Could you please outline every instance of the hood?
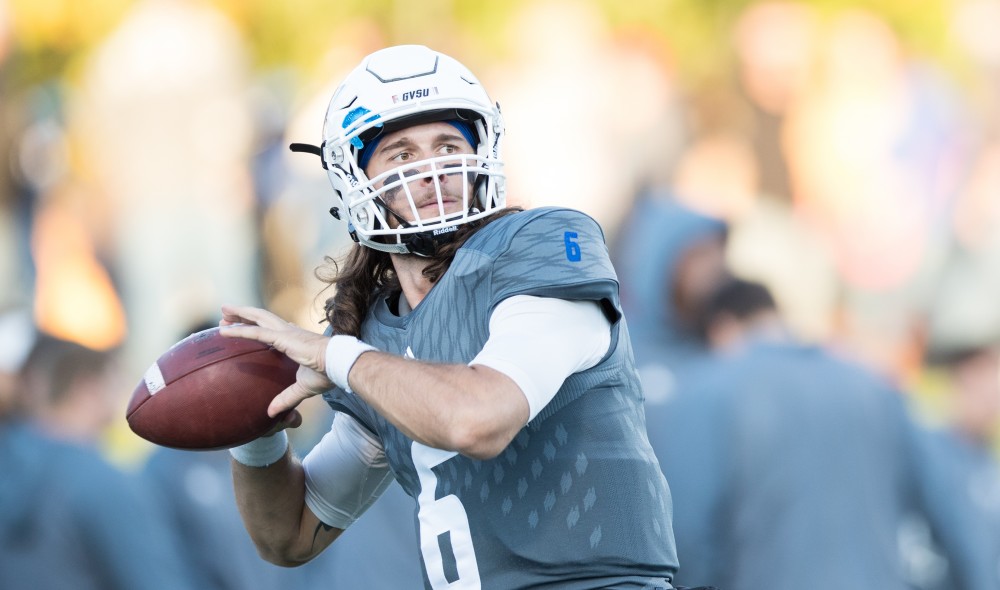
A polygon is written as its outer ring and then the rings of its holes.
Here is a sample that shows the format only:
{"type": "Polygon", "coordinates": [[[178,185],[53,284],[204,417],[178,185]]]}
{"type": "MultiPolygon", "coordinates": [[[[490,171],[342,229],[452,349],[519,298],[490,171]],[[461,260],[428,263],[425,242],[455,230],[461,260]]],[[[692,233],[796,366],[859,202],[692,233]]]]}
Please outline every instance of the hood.
{"type": "Polygon", "coordinates": [[[657,348],[659,353],[691,346],[693,336],[680,325],[669,302],[667,289],[672,285],[678,262],[685,251],[701,239],[711,235],[726,234],[726,225],[722,222],[689,209],[662,195],[648,194],[639,199],[618,233],[615,262],[620,282],[622,307],[630,329],[638,358],[646,351],[657,348]]]}
{"type": "Polygon", "coordinates": [[[33,519],[37,513],[36,502],[44,488],[46,475],[44,452],[46,443],[31,427],[17,423],[0,423],[0,471],[3,475],[0,479],[0,545],[12,540],[23,539],[30,533],[33,519]]]}

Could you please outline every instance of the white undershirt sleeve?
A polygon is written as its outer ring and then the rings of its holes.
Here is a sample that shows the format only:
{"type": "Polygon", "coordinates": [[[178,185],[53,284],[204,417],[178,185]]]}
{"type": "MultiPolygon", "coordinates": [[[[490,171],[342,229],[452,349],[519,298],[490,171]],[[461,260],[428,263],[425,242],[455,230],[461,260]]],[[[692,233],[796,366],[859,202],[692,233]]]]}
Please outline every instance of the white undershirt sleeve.
{"type": "Polygon", "coordinates": [[[529,422],[550,402],[569,376],[594,366],[607,354],[611,341],[611,324],[596,301],[571,301],[553,298],[519,295],[506,299],[496,306],[489,322],[490,335],[483,349],[469,364],[487,366],[508,376],[517,384],[529,401],[529,422]]]}
{"type": "Polygon", "coordinates": [[[377,438],[346,413],[336,413],[331,429],[303,460],[306,492],[305,501],[309,509],[325,524],[345,530],[377,500],[394,479],[383,449],[377,438]]]}

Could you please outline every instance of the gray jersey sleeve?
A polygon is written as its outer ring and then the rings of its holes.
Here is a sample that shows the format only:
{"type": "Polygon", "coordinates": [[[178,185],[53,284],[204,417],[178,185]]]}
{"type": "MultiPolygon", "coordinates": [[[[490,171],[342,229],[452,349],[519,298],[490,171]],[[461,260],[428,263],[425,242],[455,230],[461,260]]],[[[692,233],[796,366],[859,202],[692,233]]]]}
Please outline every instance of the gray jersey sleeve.
{"type": "Polygon", "coordinates": [[[601,228],[593,219],[578,211],[552,208],[536,210],[523,224],[511,226],[512,235],[504,235],[504,231],[492,234],[491,239],[501,242],[491,247],[501,250],[496,256],[491,275],[492,306],[509,297],[522,294],[573,300],[593,300],[601,303],[602,309],[613,323],[620,318],[617,277],[611,264],[601,228]]]}

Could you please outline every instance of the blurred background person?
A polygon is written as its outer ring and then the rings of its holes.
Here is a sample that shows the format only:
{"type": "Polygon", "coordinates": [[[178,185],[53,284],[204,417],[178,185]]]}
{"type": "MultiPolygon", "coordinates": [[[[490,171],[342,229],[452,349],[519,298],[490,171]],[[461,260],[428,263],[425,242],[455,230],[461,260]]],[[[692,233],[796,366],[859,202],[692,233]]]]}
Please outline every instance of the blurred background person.
{"type": "Polygon", "coordinates": [[[910,535],[907,540],[918,545],[910,548],[908,564],[911,577],[919,587],[937,590],[958,590],[972,588],[1000,588],[1000,465],[993,450],[1000,418],[1000,338],[989,341],[960,345],[956,343],[931,351],[930,370],[948,407],[948,419],[923,431],[918,440],[918,456],[927,497],[945,516],[950,526],[944,530],[928,528],[925,517],[917,513],[904,531],[910,535]],[[959,547],[959,551],[943,552],[941,546],[959,547]]]}
{"type": "Polygon", "coordinates": [[[0,470],[4,475],[0,483],[0,587],[16,590],[34,588],[107,590],[145,588],[183,589],[200,587],[188,575],[168,529],[164,514],[153,506],[149,492],[136,478],[126,475],[105,461],[97,448],[99,438],[110,422],[119,416],[112,355],[40,333],[22,367],[23,380],[18,387],[17,414],[0,425],[0,470]]]}
{"type": "Polygon", "coordinates": [[[217,309],[219,300],[257,300],[258,256],[253,180],[249,170],[253,134],[248,55],[242,38],[231,19],[206,2],[191,0],[141,0],[129,3],[126,14],[83,62],[80,89],[67,100],[68,127],[81,148],[78,155],[101,190],[91,200],[105,203],[107,231],[100,236],[112,254],[110,261],[130,326],[123,351],[129,364],[146,364],[172,343],[178,325],[187,326],[217,309]]]}
{"type": "MultiPolygon", "coordinates": [[[[675,440],[664,423],[672,409],[671,400],[688,386],[711,360],[711,351],[697,332],[698,322],[708,298],[729,275],[725,260],[727,228],[722,221],[698,212],[678,202],[664,191],[650,189],[641,193],[619,233],[613,252],[620,283],[623,310],[628,320],[637,366],[643,386],[648,437],[654,451],[673,444],[675,440]]],[[[703,555],[687,550],[681,558],[681,570],[695,575],[678,577],[681,584],[692,586],[715,583],[710,570],[696,563],[703,555]]],[[[679,510],[675,505],[674,518],[684,520],[695,513],[679,510]]],[[[702,481],[690,481],[683,484],[700,490],[702,481]]],[[[671,490],[677,485],[667,477],[671,490]]]]}
{"type": "Polygon", "coordinates": [[[706,356],[707,349],[696,333],[696,320],[707,297],[728,274],[725,260],[727,229],[722,221],[702,214],[681,204],[665,193],[644,191],[638,198],[614,245],[613,254],[621,285],[623,311],[628,319],[638,369],[645,386],[648,405],[657,403],[669,397],[685,374],[693,371],[706,356]]]}
{"type": "MultiPolygon", "coordinates": [[[[770,293],[761,284],[736,279],[721,286],[711,297],[698,324],[703,338],[718,356],[711,370],[678,391],[659,421],[648,426],[666,433],[655,450],[672,489],[681,569],[679,583],[710,582],[726,590],[842,588],[844,584],[874,590],[909,588],[899,555],[897,534],[905,513],[917,505],[936,530],[962,532],[960,523],[948,521],[948,511],[926,500],[914,452],[915,428],[900,393],[886,380],[821,348],[796,342],[788,330],[770,293]]],[[[950,541],[942,549],[957,557],[968,546],[950,541]]],[[[995,585],[969,585],[962,588],[996,589],[995,585]]]]}

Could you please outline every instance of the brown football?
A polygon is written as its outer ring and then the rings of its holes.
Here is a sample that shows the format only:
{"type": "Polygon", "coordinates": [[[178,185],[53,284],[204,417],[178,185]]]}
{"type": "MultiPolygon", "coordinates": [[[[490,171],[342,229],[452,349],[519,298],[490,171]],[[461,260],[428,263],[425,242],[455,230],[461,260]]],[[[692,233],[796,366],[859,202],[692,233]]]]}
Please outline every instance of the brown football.
{"type": "Polygon", "coordinates": [[[250,441],[269,431],[281,418],[267,416],[267,408],[274,397],[294,382],[298,365],[282,353],[264,344],[248,339],[222,337],[217,327],[193,334],[171,347],[148,369],[134,390],[125,415],[130,427],[140,437],[162,446],[193,450],[209,450],[234,447],[250,441]]]}

